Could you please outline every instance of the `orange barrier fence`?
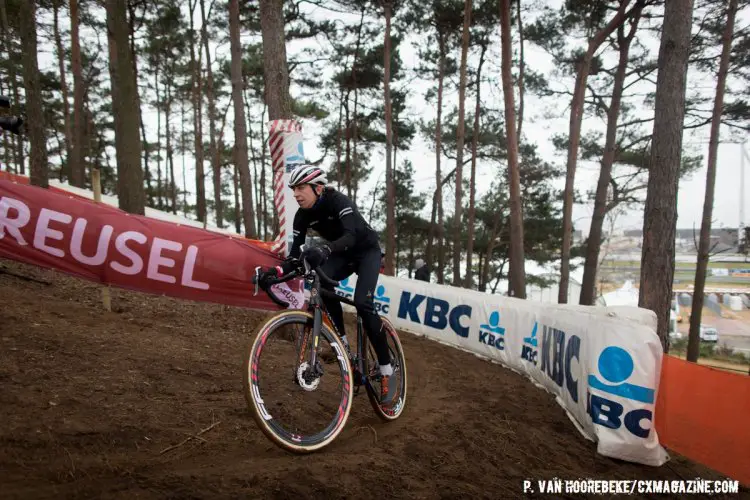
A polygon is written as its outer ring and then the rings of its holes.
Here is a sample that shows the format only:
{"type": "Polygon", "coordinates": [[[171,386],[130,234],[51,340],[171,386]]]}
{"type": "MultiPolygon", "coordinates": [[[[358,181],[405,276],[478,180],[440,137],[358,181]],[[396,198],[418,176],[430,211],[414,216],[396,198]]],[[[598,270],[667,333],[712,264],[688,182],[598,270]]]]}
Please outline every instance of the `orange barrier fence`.
{"type": "Polygon", "coordinates": [[[655,415],[655,423],[661,444],[697,462],[701,463],[746,485],[750,485],[750,377],[703,366],[669,355],[664,355],[655,415]]]}

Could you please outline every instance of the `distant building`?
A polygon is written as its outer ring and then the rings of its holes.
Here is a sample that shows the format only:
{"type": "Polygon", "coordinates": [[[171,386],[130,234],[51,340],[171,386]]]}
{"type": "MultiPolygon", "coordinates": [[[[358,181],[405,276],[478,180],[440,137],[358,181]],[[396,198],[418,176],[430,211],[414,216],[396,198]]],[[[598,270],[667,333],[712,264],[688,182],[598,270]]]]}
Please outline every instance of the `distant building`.
{"type": "MultiPolygon", "coordinates": [[[[738,247],[738,228],[730,228],[722,227],[711,229],[711,241],[712,253],[723,251],[737,251],[738,247]]],[[[694,250],[700,234],[700,227],[694,228],[677,228],[675,238],[678,247],[694,250]]],[[[630,229],[624,231],[625,237],[631,238],[642,239],[642,229],[630,229]]]]}
{"type": "MultiPolygon", "coordinates": [[[[546,278],[550,278],[555,281],[548,286],[543,287],[538,285],[527,284],[526,288],[527,300],[531,301],[555,304],[558,304],[559,284],[559,275],[551,273],[543,275],[546,278]]],[[[581,289],[581,283],[573,277],[569,277],[568,294],[568,304],[579,304],[581,289]]],[[[604,305],[600,298],[596,298],[596,305],[604,305]]]]}

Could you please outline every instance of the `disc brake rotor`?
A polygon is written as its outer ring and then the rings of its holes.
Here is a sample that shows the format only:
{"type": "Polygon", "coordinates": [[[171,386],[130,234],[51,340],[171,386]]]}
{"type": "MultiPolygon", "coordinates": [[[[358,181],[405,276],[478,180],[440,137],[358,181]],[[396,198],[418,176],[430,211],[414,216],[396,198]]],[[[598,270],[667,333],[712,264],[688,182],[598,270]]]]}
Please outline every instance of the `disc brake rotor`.
{"type": "Polygon", "coordinates": [[[316,390],[319,385],[320,381],[320,376],[317,376],[311,373],[309,362],[305,361],[298,367],[297,372],[297,381],[302,389],[310,392],[316,390]]]}

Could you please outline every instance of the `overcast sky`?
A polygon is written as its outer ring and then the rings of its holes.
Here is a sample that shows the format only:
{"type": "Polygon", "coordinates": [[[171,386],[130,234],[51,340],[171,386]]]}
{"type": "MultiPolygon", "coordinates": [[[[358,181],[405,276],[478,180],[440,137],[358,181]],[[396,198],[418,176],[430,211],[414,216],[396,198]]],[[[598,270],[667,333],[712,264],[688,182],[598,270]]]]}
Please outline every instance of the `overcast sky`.
{"type": "MultiPolygon", "coordinates": [[[[556,151],[551,142],[552,135],[569,132],[569,101],[562,99],[552,111],[561,117],[550,118],[550,100],[544,102],[526,93],[524,135],[526,139],[536,144],[542,157],[548,161],[564,166],[566,161],[566,153],[556,151]]],[[[740,218],[740,188],[741,144],[721,144],[719,148],[714,211],[714,225],[736,227],[740,218]]],[[[702,217],[709,132],[709,126],[693,132],[686,132],[684,136],[685,147],[703,154],[704,160],[702,168],[680,182],[678,194],[678,227],[700,227],[702,217]]],[[[405,154],[416,167],[417,188],[426,191],[434,189],[435,156],[433,143],[429,143],[420,136],[415,139],[409,152],[405,154]]],[[[576,187],[583,191],[595,189],[599,174],[599,163],[579,160],[576,178],[576,187]]],[[[551,57],[540,49],[527,42],[524,47],[527,66],[550,75],[554,67],[551,57]]],[[[408,102],[411,113],[416,117],[435,118],[434,106],[427,105],[423,97],[425,89],[412,93],[408,102]]],[[[617,229],[642,229],[643,210],[639,208],[627,211],[616,219],[617,229]]],[[[594,204],[579,204],[574,206],[573,216],[575,227],[587,233],[594,204]]],[[[411,36],[401,47],[401,57],[406,67],[414,67],[418,62],[418,53],[413,45],[425,42],[411,36]]],[[[690,72],[688,86],[692,89],[699,88],[713,97],[715,90],[715,80],[690,72]]],[[[483,101],[497,110],[503,108],[503,90],[486,85],[482,87],[483,101]]],[[[484,192],[496,174],[496,166],[478,164],[478,196],[484,192]]],[[[316,128],[309,123],[305,133],[305,151],[310,158],[317,158],[320,153],[316,146],[316,128]]],[[[373,156],[374,174],[365,187],[370,188],[384,172],[383,154],[373,156]]],[[[583,130],[605,130],[606,124],[598,118],[584,118],[583,130]]],[[[653,51],[654,57],[658,54],[659,41],[653,37],[649,39],[641,34],[640,40],[653,51]]],[[[490,50],[487,60],[495,61],[494,66],[499,72],[500,50],[499,44],[490,50]]],[[[737,22],[737,28],[746,26],[750,18],[746,13],[737,22]]],[[[443,170],[453,167],[455,162],[443,158],[443,170]]],[[[734,140],[725,128],[722,128],[722,140],[734,140]]],[[[566,85],[572,89],[572,78],[566,82],[558,82],[557,88],[566,85]]],[[[473,97],[468,97],[466,110],[473,110],[473,97]]],[[[555,186],[562,189],[566,180],[562,178],[555,181],[555,186]]],[[[318,8],[314,15],[327,16],[331,14],[318,8]]],[[[616,55],[605,60],[610,65],[616,64],[616,55]]],[[[349,16],[348,22],[358,22],[357,16],[349,16]]],[[[413,82],[409,82],[410,88],[420,88],[413,82]]],[[[299,49],[293,43],[290,52],[299,49]]],[[[644,109],[642,116],[648,116],[648,110],[644,109]]],[[[457,104],[457,96],[449,97],[457,104]]],[[[468,171],[464,168],[464,177],[468,178],[468,171]]],[[[750,153],[750,145],[744,147],[750,153]]]]}
{"type": "MultiPolygon", "coordinates": [[[[538,146],[540,154],[545,160],[565,166],[565,153],[559,153],[552,147],[551,138],[554,134],[567,133],[569,100],[559,99],[551,109],[559,118],[550,117],[550,102],[542,102],[527,93],[524,123],[524,137],[538,146]]],[[[736,227],[740,218],[740,187],[741,144],[722,144],[719,149],[714,218],[716,226],[736,227]]],[[[703,167],[691,176],[680,181],[678,199],[678,227],[699,227],[702,216],[706,169],[705,158],[703,167]]],[[[433,144],[417,134],[409,152],[400,154],[399,158],[409,158],[414,165],[417,190],[426,193],[434,189],[435,156],[433,144]]],[[[435,116],[434,106],[427,104],[424,98],[427,82],[411,81],[408,87],[418,90],[410,95],[407,105],[412,117],[429,119],[435,116]]],[[[576,177],[577,187],[583,191],[595,188],[598,177],[599,163],[579,161],[576,177]]],[[[526,42],[525,53],[527,65],[537,71],[550,72],[554,67],[550,56],[526,42]]],[[[310,159],[318,158],[321,153],[317,146],[320,127],[308,120],[304,120],[305,154],[310,159]]],[[[362,187],[360,199],[380,180],[384,178],[383,147],[372,155],[373,175],[362,187]]],[[[684,137],[685,144],[697,148],[707,157],[708,126],[695,132],[687,132],[684,137]]],[[[582,204],[574,206],[573,217],[576,228],[588,233],[592,204],[582,204]]],[[[642,228],[642,210],[631,210],[616,219],[616,228],[621,229],[642,228]]],[[[498,167],[480,163],[478,165],[478,198],[488,188],[498,167]]],[[[401,57],[407,68],[415,67],[418,58],[414,43],[425,43],[413,37],[408,38],[402,45],[401,57]]],[[[484,103],[496,109],[503,109],[502,88],[485,85],[482,89],[484,103]]],[[[40,68],[57,71],[56,55],[51,45],[40,45],[40,68]]],[[[700,88],[713,95],[715,83],[712,79],[690,74],[688,88],[700,88]]],[[[155,140],[156,126],[156,112],[143,105],[145,123],[151,140],[155,140]]],[[[491,48],[487,58],[493,64],[487,69],[499,72],[499,43],[491,48]]],[[[605,130],[605,122],[596,118],[584,118],[584,130],[605,130]]],[[[188,190],[195,192],[193,158],[187,157],[185,162],[188,169],[188,190]]],[[[287,48],[290,58],[305,46],[301,42],[289,43],[287,48]]],[[[176,179],[182,179],[182,159],[179,155],[175,157],[176,179]]],[[[658,54],[658,40],[645,40],[646,44],[658,54]]],[[[738,21],[738,27],[747,26],[750,16],[744,14],[738,21]]],[[[444,173],[454,166],[452,161],[443,158],[444,173]]],[[[229,43],[218,48],[218,53],[228,56],[229,43]]],[[[317,9],[313,15],[330,17],[332,13],[317,9]]],[[[445,196],[446,208],[454,203],[452,193],[445,196]]],[[[207,196],[213,196],[210,177],[207,176],[207,196]]],[[[232,122],[228,119],[226,136],[232,138],[232,122]]],[[[555,187],[564,188],[564,177],[555,181],[555,187]]],[[[572,88],[572,78],[557,85],[572,88]]],[[[93,31],[84,28],[82,36],[91,38],[93,31]]],[[[468,97],[467,110],[473,109],[473,97],[468,97]]],[[[196,10],[196,28],[200,27],[200,13],[196,10]]],[[[258,39],[246,35],[242,43],[258,39]]],[[[455,93],[445,99],[458,102],[455,93]]],[[[63,18],[62,28],[68,29],[67,19],[63,18]]],[[[397,88],[405,83],[394,82],[393,87],[397,88]]],[[[722,140],[729,140],[729,133],[724,133],[722,140]]],[[[467,167],[463,172],[466,179],[469,175],[467,167]]],[[[347,20],[353,22],[359,21],[352,16],[347,20]]],[[[72,75],[68,75],[68,82],[72,83],[72,75]]],[[[745,148],[750,154],[750,146],[746,144],[745,148]]]]}

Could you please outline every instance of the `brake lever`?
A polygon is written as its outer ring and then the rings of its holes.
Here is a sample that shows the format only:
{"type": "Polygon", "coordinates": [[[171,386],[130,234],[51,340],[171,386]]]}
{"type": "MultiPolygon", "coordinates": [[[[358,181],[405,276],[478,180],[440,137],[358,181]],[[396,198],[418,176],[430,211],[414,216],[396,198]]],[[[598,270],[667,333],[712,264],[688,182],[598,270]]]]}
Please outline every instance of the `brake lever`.
{"type": "Polygon", "coordinates": [[[253,296],[257,296],[258,292],[259,285],[258,280],[259,282],[259,272],[261,268],[261,266],[257,266],[255,269],[255,276],[253,280],[253,282],[255,285],[255,291],[253,296]]]}
{"type": "MultiPolygon", "coordinates": [[[[306,276],[310,273],[311,269],[306,259],[302,257],[301,261],[304,267],[305,271],[305,276],[306,276]]],[[[300,256],[303,254],[306,248],[306,244],[302,244],[300,247],[300,256]]]]}

